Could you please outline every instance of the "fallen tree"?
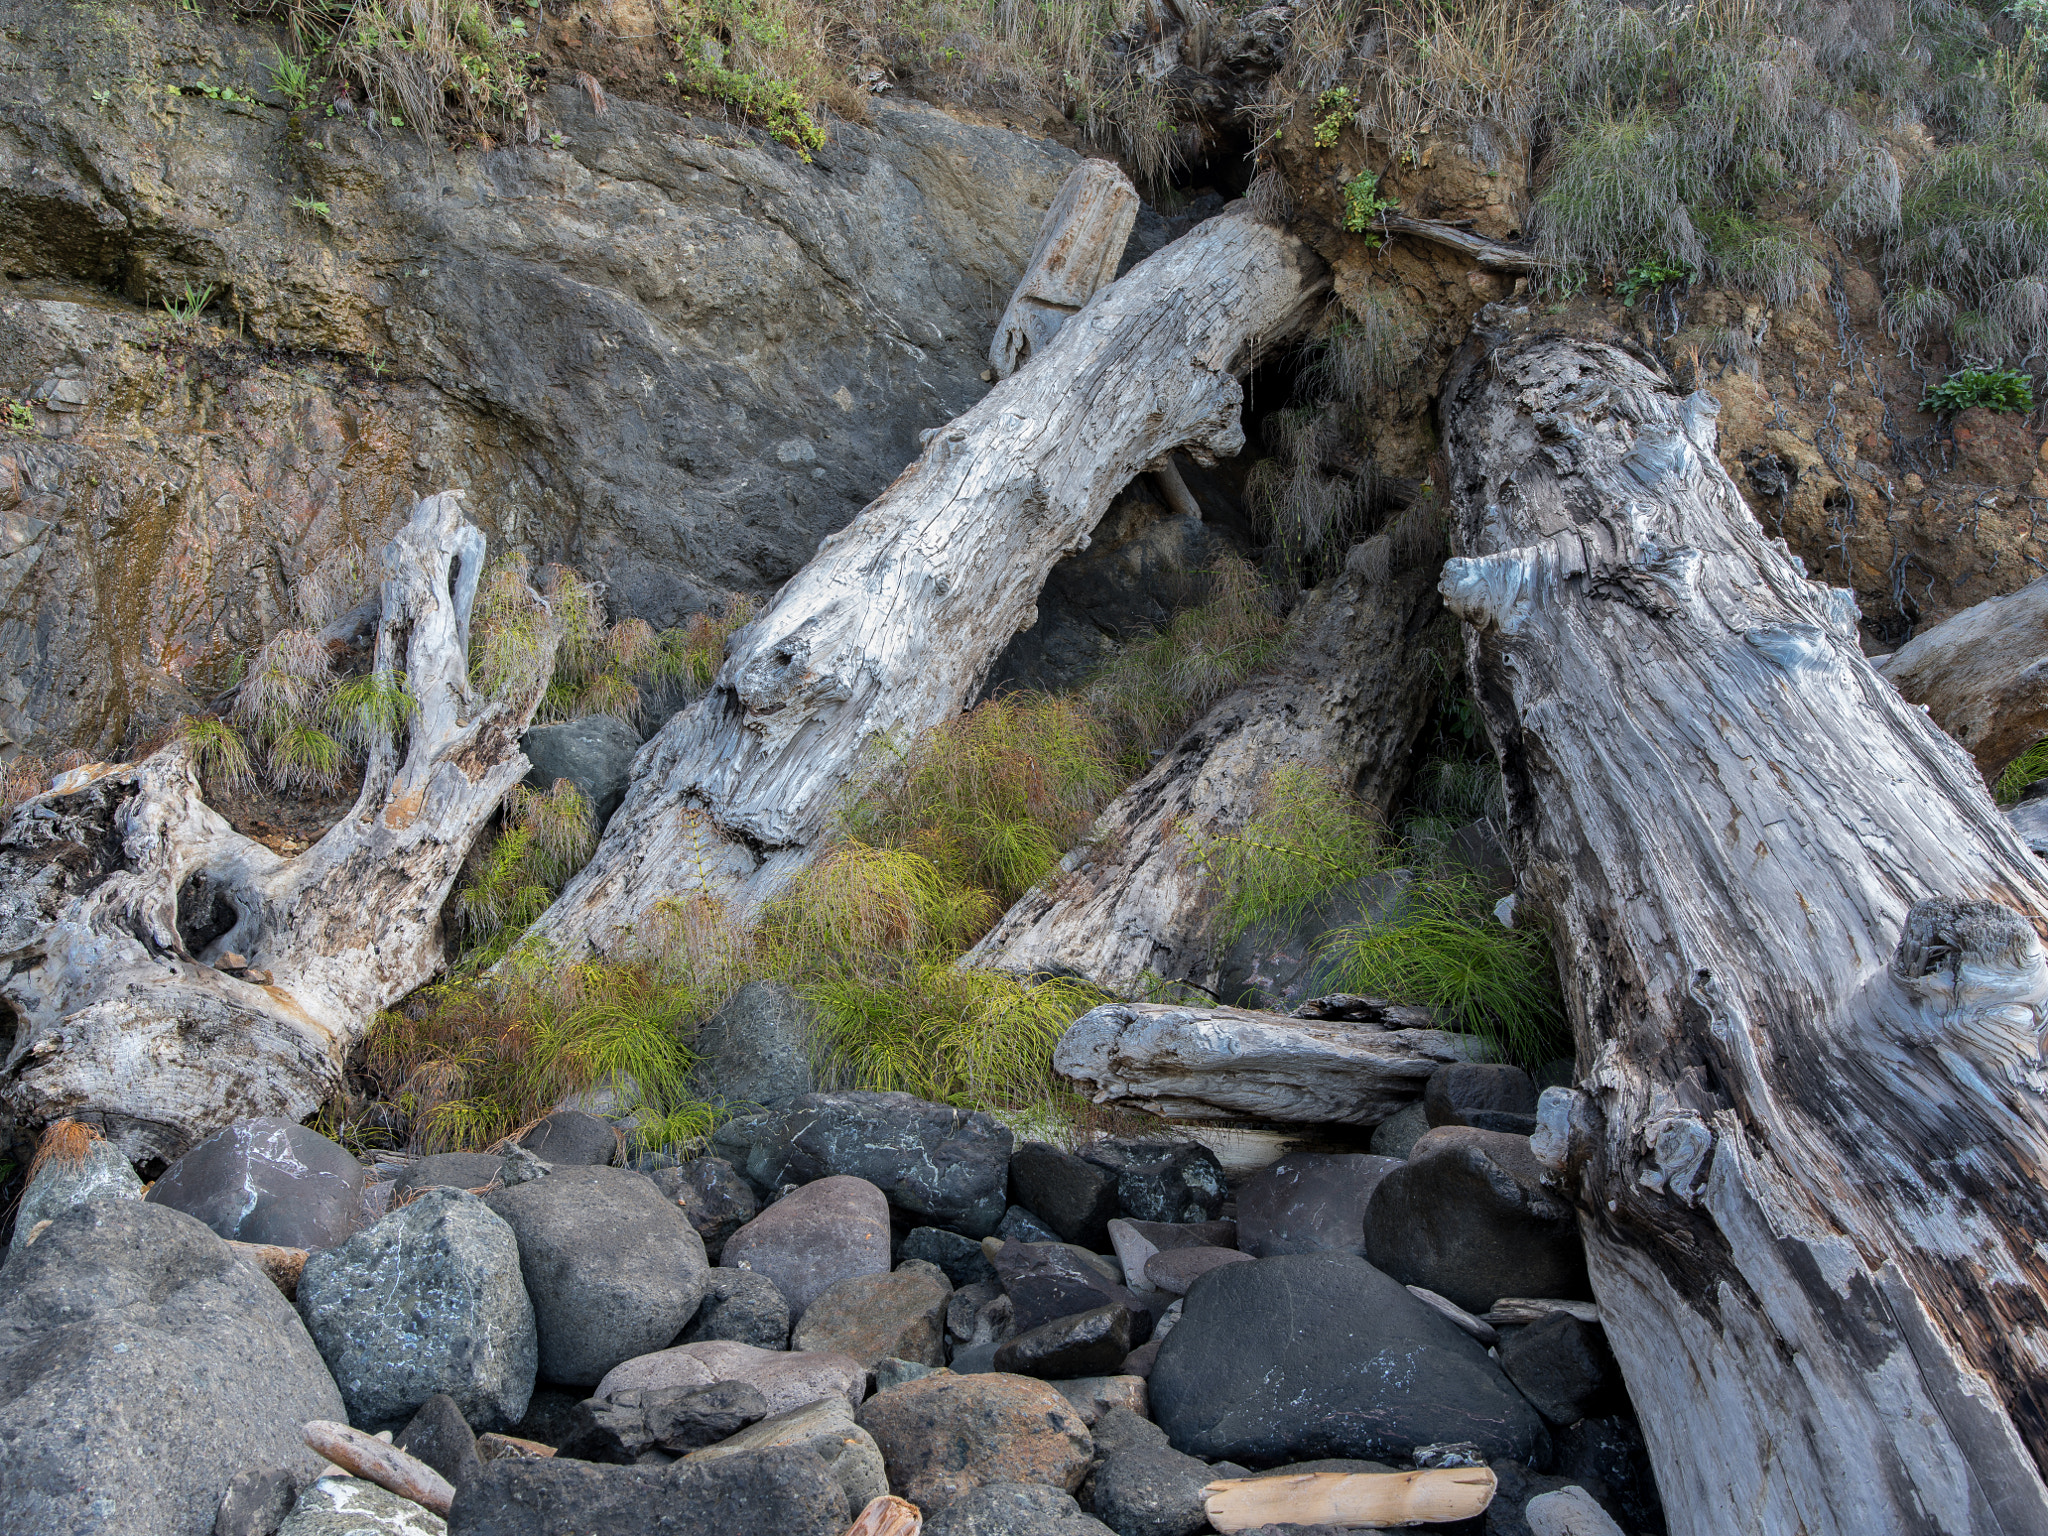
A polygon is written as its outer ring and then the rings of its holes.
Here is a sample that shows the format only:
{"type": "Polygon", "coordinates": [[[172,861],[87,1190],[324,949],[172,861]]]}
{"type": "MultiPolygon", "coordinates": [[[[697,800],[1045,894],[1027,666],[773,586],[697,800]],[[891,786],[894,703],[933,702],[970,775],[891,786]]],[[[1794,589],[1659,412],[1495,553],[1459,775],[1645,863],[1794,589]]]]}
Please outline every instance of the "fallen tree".
{"type": "Polygon", "coordinates": [[[1876,665],[1910,702],[1926,705],[1933,719],[1969,751],[1987,779],[1994,779],[2009,763],[2048,734],[2048,576],[2015,591],[1991,598],[1932,626],[1876,665]]]}
{"type": "Polygon", "coordinates": [[[180,740],[142,761],[69,774],[76,787],[35,797],[14,810],[0,839],[0,1019],[13,1033],[0,1073],[0,1100],[18,1126],[68,1116],[96,1125],[132,1160],[170,1159],[215,1128],[256,1115],[303,1120],[338,1086],[344,1059],[377,1012],[432,978],[443,966],[441,911],[473,841],[529,766],[518,745],[548,675],[554,635],[541,625],[534,683],[516,697],[486,701],[470,688],[466,639],[484,553],[483,533],[462,519],[458,491],[423,499],[385,551],[374,667],[388,677],[401,671],[415,701],[402,760],[390,729],[375,731],[355,806],[311,848],[289,860],[238,832],[204,800],[190,744],[180,740]]]}
{"type": "Polygon", "coordinates": [[[1536,1150],[1578,1207],[1602,1319],[1641,1416],[1673,1535],[2048,1532],[2048,1248],[2048,1118],[2040,1037],[2048,975],[2037,930],[2048,910],[2048,876],[1998,815],[1970,758],[1877,674],[1860,654],[1852,599],[1807,580],[1781,544],[1767,539],[1716,458],[1713,401],[1679,397],[1655,367],[1617,346],[1533,330],[1474,351],[1442,400],[1455,523],[1444,597],[1467,625],[1467,663],[1504,772],[1520,906],[1552,926],[1578,1049],[1579,1087],[1545,1093],[1536,1150]]]}
{"type": "Polygon", "coordinates": [[[1205,463],[1242,446],[1237,376],[1304,325],[1327,279],[1316,259],[1291,235],[1227,210],[1104,289],[976,407],[930,435],[924,454],[788,583],[763,615],[737,633],[707,695],[671,720],[637,758],[634,780],[595,854],[532,931],[569,952],[617,947],[658,901],[702,895],[747,913],[814,855],[846,788],[882,743],[904,743],[963,709],[1010,637],[1035,621],[1035,601],[1055,561],[1083,547],[1118,490],[1178,449],[1205,463]]]}
{"type": "Polygon", "coordinates": [[[1156,981],[1186,982],[1213,992],[1218,961],[1213,885],[1196,855],[1201,845],[1240,831],[1258,810],[1263,788],[1274,769],[1293,764],[1332,772],[1382,815],[1402,786],[1436,689],[1420,638],[1441,609],[1434,587],[1441,551],[1441,524],[1428,513],[1411,513],[1353,550],[1344,572],[1317,590],[1297,619],[1298,639],[1282,665],[1229,694],[1181,737],[1151,769],[1107,806],[1083,844],[1047,879],[1022,897],[960,963],[987,969],[1082,976],[1116,995],[1135,996],[1156,981]]]}

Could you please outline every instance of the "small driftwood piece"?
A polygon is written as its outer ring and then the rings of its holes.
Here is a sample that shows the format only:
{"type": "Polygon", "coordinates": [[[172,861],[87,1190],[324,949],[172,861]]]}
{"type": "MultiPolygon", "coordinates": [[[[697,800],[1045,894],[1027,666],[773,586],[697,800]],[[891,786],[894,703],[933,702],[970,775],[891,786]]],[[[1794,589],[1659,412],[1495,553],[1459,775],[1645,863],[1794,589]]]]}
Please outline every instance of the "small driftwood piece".
{"type": "Polygon", "coordinates": [[[1207,1484],[1202,1491],[1209,1524],[1221,1534],[1249,1530],[1271,1524],[1394,1527],[1472,1519],[1484,1513],[1494,1497],[1498,1479],[1489,1467],[1432,1468],[1400,1473],[1320,1473],[1223,1480],[1207,1484]]]}
{"type": "Polygon", "coordinates": [[[1428,719],[1437,668],[1425,663],[1423,634],[1442,613],[1434,585],[1441,562],[1441,525],[1423,514],[1413,514],[1354,549],[1344,571],[1319,588],[1297,617],[1297,637],[1285,660],[1223,698],[1100,815],[1088,838],[1050,877],[1024,895],[960,963],[982,969],[1082,976],[1115,995],[1134,996],[1159,979],[1213,990],[1218,981],[1214,883],[1196,858],[1200,845],[1238,833],[1260,808],[1262,792],[1276,769],[1292,765],[1328,772],[1356,792],[1365,806],[1384,815],[1406,779],[1414,746],[1428,719]]]}
{"type": "Polygon", "coordinates": [[[885,1494],[870,1501],[846,1532],[844,1536],[918,1536],[922,1529],[922,1514],[917,1506],[899,1497],[885,1494]]]}
{"type": "Polygon", "coordinates": [[[488,1432],[477,1437],[478,1456],[481,1461],[490,1461],[503,1458],[552,1458],[557,1454],[556,1448],[537,1441],[493,1432],[488,1432]]]}
{"type": "Polygon", "coordinates": [[[252,1244],[230,1241],[229,1246],[237,1255],[250,1263],[272,1281],[288,1300],[295,1300],[297,1287],[310,1252],[306,1249],[266,1244],[252,1244]]]}
{"type": "Polygon", "coordinates": [[[2048,734],[2048,576],[2016,590],[1984,601],[1925,630],[1894,653],[1873,663],[1909,701],[1926,706],[1932,718],[1970,753],[1987,780],[1994,779],[2014,759],[2048,734]]]}
{"type": "Polygon", "coordinates": [[[1536,1323],[1553,1314],[1562,1313],[1589,1324],[1598,1324],[1602,1320],[1597,1304],[1572,1299],[1504,1297],[1497,1299],[1480,1320],[1493,1326],[1518,1326],[1536,1323]]]}
{"type": "Polygon", "coordinates": [[[387,730],[369,744],[363,784],[353,809],[310,848],[289,860],[237,831],[205,801],[189,743],[178,741],[138,763],[102,765],[16,807],[0,830],[0,1017],[15,1016],[14,1049],[0,1068],[0,1108],[20,1126],[68,1115],[94,1121],[132,1162],[174,1158],[220,1126],[261,1115],[301,1121],[339,1087],[344,1062],[378,1012],[436,976],[446,963],[440,915],[472,844],[529,766],[519,744],[550,670],[555,637],[543,635],[531,687],[504,701],[479,698],[469,683],[467,634],[486,541],[462,516],[459,490],[422,499],[385,549],[374,667],[387,676],[402,672],[417,706],[406,729],[404,757],[387,730]]]}
{"type": "Polygon", "coordinates": [[[307,1446],[344,1470],[445,1517],[456,1491],[433,1467],[385,1441],[333,1421],[310,1421],[304,1425],[303,1434],[307,1446]]]}
{"type": "Polygon", "coordinates": [[[634,780],[595,854],[532,931],[570,953],[615,950],[658,902],[705,897],[744,918],[813,857],[848,788],[883,742],[903,744],[962,710],[1010,638],[1035,621],[1035,603],[1055,562],[1085,545],[1113,498],[1135,475],[1177,449],[1199,459],[1234,453],[1243,443],[1238,375],[1302,327],[1328,280],[1320,262],[1294,237],[1228,210],[1134,268],[1061,329],[1041,357],[932,437],[920,458],[845,529],[829,537],[762,615],[735,635],[708,694],[670,720],[637,757],[634,780]]]}
{"type": "Polygon", "coordinates": [[[1117,1103],[1184,1120],[1249,1118],[1290,1123],[1375,1125],[1420,1099],[1429,1076],[1446,1063],[1487,1058],[1486,1046],[1475,1037],[1429,1028],[1381,1028],[1368,1024],[1313,1020],[1251,1010],[1147,1003],[1113,1003],[1089,1011],[1070,1025],[1054,1051],[1055,1070],[1084,1087],[1097,1103],[1117,1103]]]}
{"type": "Polygon", "coordinates": [[[1467,624],[1467,667],[1503,772],[1520,904],[1552,933],[1581,1081],[1544,1092],[1532,1147],[1554,1186],[1577,1206],[1602,1325],[1638,1408],[1672,1536],[1867,1536],[1873,1532],[2048,1533],[2048,1064],[2042,1057],[2048,874],[1999,815],[1971,758],[1869,665],[1851,596],[1815,583],[1760,526],[1719,460],[1713,399],[1681,395],[1645,356],[1494,307],[1440,400],[1457,555],[1444,570],[1445,601],[1467,624]]]}
{"type": "Polygon", "coordinates": [[[1112,282],[1136,220],[1140,199],[1131,182],[1113,162],[1088,159],[1069,174],[1045,218],[1032,254],[997,327],[989,349],[989,360],[998,379],[1007,378],[1044,351],[1066,320],[1084,308],[1096,292],[1112,282]]]}
{"type": "Polygon", "coordinates": [[[1459,252],[1471,259],[1483,270],[1521,274],[1541,270],[1543,264],[1532,251],[1499,243],[1453,226],[1389,212],[1381,218],[1382,225],[1388,232],[1411,235],[1459,252]]]}

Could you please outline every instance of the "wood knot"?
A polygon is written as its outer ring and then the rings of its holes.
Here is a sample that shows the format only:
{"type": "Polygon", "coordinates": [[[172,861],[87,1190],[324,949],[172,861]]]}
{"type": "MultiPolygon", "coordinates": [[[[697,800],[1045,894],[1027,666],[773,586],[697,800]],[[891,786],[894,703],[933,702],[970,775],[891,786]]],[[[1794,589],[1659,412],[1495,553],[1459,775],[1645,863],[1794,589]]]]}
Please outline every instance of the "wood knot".
{"type": "Polygon", "coordinates": [[[2044,1003],[2048,1003],[2048,968],[2036,930],[2018,911],[1996,901],[1930,897],[1915,903],[1907,915],[1888,973],[1911,1004],[1899,1032],[1906,1044],[1951,1046],[1985,1066],[1998,1066],[2009,1081],[2039,1092],[2048,1088],[2039,1053],[2044,1003]]]}

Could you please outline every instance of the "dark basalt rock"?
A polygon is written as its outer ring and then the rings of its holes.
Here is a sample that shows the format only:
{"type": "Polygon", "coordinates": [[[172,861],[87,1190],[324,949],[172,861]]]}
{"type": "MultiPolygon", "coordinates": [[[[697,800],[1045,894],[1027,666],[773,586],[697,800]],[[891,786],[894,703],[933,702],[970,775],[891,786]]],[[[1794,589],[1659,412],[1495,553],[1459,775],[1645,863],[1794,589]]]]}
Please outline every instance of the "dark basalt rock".
{"type": "Polygon", "coordinates": [[[1109,1304],[1091,1310],[1058,1318],[1010,1338],[997,1349],[992,1363],[996,1371],[1056,1380],[1115,1373],[1130,1350],[1133,1314],[1123,1305],[1109,1304]]]}
{"type": "Polygon", "coordinates": [[[1059,1239],[1100,1251],[1107,1246],[1106,1223],[1119,1214],[1116,1173],[1039,1141],[1018,1147],[1009,1162],[1009,1197],[1044,1223],[1059,1239]]]}
{"type": "Polygon", "coordinates": [[[1254,1173],[1239,1192],[1237,1204],[1238,1247],[1260,1259],[1291,1253],[1334,1251],[1364,1256],[1363,1218],[1372,1193],[1382,1179],[1400,1164],[1398,1159],[1368,1154],[1293,1154],[1254,1173]]]}
{"type": "Polygon", "coordinates": [[[1090,1144],[1081,1155],[1088,1161],[1116,1175],[1118,1201],[1126,1217],[1139,1221],[1181,1224],[1216,1219],[1227,1195],[1227,1185],[1220,1164],[1207,1147],[1191,1142],[1134,1143],[1107,1141],[1090,1144]]]}
{"type": "Polygon", "coordinates": [[[196,1217],[221,1237],[236,1241],[318,1250],[339,1244],[363,1224],[362,1195],[368,1171],[339,1145],[302,1126],[285,1120],[258,1118],[227,1126],[180,1157],[165,1170],[145,1197],[151,1203],[196,1217]]]}
{"type": "Polygon", "coordinates": [[[506,1458],[486,1464],[480,1475],[458,1491],[448,1517],[448,1536],[707,1536],[839,1536],[846,1521],[846,1497],[821,1458],[808,1448],[783,1446],[707,1460],[684,1459],[667,1466],[604,1466],[562,1457],[547,1459],[506,1458]]]}

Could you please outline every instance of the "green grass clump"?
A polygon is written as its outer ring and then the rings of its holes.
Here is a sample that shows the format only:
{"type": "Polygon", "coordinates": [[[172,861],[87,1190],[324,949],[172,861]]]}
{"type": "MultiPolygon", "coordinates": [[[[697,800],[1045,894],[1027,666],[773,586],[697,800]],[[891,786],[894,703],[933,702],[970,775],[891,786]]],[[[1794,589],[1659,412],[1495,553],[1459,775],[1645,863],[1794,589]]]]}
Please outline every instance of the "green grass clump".
{"type": "Polygon", "coordinates": [[[194,766],[204,782],[229,794],[247,792],[255,783],[254,763],[241,734],[225,721],[208,717],[189,717],[178,722],[177,733],[191,748],[194,766]]]}
{"type": "Polygon", "coordinates": [[[1217,886],[1224,942],[1228,944],[1255,927],[1294,922],[1305,914],[1320,911],[1328,900],[1366,875],[1388,869],[1388,839],[1386,826],[1324,771],[1296,763],[1277,769],[1263,787],[1259,807],[1238,834],[1195,844],[1195,854],[1217,886]]]}
{"type": "Polygon", "coordinates": [[[2002,805],[2014,804],[2025,789],[2043,777],[2048,777],[2048,738],[2030,747],[2004,768],[1992,786],[1993,797],[2002,805]]]}
{"type": "Polygon", "coordinates": [[[505,808],[502,829],[473,852],[457,888],[455,903],[472,967],[500,958],[547,907],[595,847],[595,832],[589,801],[573,783],[560,779],[546,792],[522,785],[515,788],[505,808]]]}

